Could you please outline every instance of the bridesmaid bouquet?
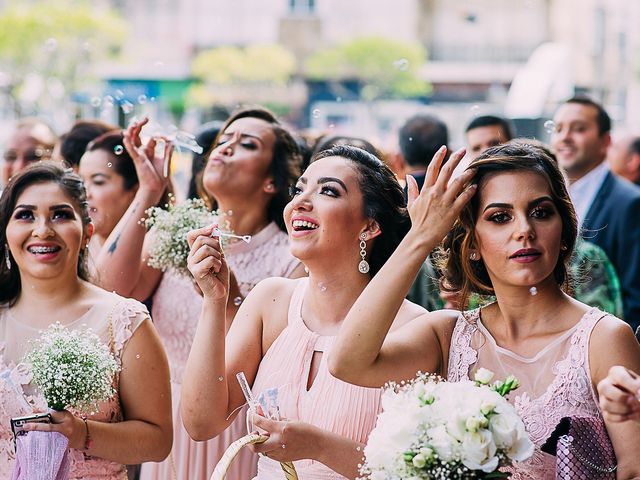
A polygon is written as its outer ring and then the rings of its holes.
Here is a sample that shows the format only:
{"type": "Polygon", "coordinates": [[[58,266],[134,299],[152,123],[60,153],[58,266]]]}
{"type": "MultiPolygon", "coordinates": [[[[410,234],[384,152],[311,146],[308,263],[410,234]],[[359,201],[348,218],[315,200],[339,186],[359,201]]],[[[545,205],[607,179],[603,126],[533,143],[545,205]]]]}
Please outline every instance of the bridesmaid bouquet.
{"type": "Polygon", "coordinates": [[[99,403],[108,400],[114,395],[113,378],[119,368],[113,355],[107,346],[101,342],[99,337],[89,330],[70,330],[58,323],[50,326],[35,343],[35,347],[26,356],[26,362],[30,364],[34,384],[40,389],[50,409],[59,410],[71,408],[79,412],[89,413],[97,411],[99,403]]]}
{"type": "Polygon", "coordinates": [[[499,468],[511,465],[515,461],[524,461],[532,455],[534,447],[525,430],[523,423],[513,406],[503,397],[518,386],[518,381],[512,375],[503,382],[490,383],[494,373],[482,368],[476,374],[475,381],[447,382],[435,375],[420,374],[410,382],[390,383],[386,388],[382,398],[383,412],[379,415],[376,427],[371,433],[365,451],[365,462],[361,469],[361,479],[377,480],[406,479],[477,479],[508,478],[508,473],[500,472],[499,468]]]}
{"type": "Polygon", "coordinates": [[[190,278],[190,274],[187,268],[187,259],[189,252],[189,248],[186,237],[189,231],[201,228],[213,223],[218,213],[210,211],[202,199],[189,199],[179,204],[169,204],[166,209],[158,207],[152,207],[146,211],[147,216],[143,224],[148,228],[153,228],[150,256],[147,263],[151,267],[165,272],[170,271],[184,277],[190,278]]]}

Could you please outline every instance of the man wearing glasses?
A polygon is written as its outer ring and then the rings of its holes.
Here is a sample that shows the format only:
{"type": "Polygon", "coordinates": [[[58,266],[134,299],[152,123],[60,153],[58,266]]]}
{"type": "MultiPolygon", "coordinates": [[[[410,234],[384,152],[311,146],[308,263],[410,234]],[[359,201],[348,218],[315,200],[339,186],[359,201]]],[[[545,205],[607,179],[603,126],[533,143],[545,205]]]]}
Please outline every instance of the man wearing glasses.
{"type": "Polygon", "coordinates": [[[49,160],[57,140],[57,138],[51,127],[41,120],[34,118],[26,118],[17,122],[14,132],[9,136],[3,157],[2,168],[2,185],[6,185],[9,180],[12,176],[32,163],[43,160],[49,160]]]}

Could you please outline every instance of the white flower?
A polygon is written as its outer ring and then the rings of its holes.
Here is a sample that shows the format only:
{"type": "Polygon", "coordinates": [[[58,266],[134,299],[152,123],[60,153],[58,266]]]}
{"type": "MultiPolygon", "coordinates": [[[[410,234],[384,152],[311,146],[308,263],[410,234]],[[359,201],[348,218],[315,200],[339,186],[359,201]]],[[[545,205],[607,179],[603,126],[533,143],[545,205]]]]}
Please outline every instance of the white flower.
{"type": "Polygon", "coordinates": [[[420,454],[419,454],[414,457],[413,456],[412,462],[414,466],[418,468],[422,468],[427,464],[427,460],[424,455],[420,454]]]}
{"type": "Polygon", "coordinates": [[[457,451],[458,441],[450,435],[444,425],[440,425],[427,431],[430,441],[431,446],[445,463],[454,460],[457,451]]]}
{"type": "Polygon", "coordinates": [[[494,373],[490,370],[480,367],[476,372],[474,376],[475,381],[480,383],[481,384],[487,384],[493,379],[494,375],[494,373]]]}
{"type": "Polygon", "coordinates": [[[482,430],[474,433],[467,433],[462,443],[462,453],[463,451],[462,463],[469,468],[473,470],[481,470],[488,473],[496,470],[500,461],[496,455],[497,449],[490,432],[486,430],[482,430]]]}

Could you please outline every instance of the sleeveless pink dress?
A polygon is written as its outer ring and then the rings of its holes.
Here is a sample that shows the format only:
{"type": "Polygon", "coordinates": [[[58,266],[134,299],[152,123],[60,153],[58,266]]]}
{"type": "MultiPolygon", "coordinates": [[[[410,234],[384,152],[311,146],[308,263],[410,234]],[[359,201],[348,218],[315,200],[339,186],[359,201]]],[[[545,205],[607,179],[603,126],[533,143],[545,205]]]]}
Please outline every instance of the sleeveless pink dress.
{"type": "MultiPolygon", "coordinates": [[[[10,480],[15,460],[15,456],[10,422],[10,418],[47,410],[46,401],[35,393],[31,383],[31,374],[27,365],[20,363],[29,346],[29,341],[40,337],[40,331],[23,323],[14,317],[10,308],[0,306],[0,480],[10,480]]],[[[149,317],[146,307],[137,301],[112,294],[114,300],[111,305],[95,305],[85,314],[66,326],[70,329],[80,329],[91,328],[105,344],[111,345],[117,361],[121,363],[122,353],[128,341],[142,322],[149,317]],[[113,334],[108,332],[110,323],[113,334]]],[[[126,466],[118,463],[90,456],[79,450],[69,449],[71,464],[70,480],[127,480],[126,466]]],[[[100,405],[97,413],[88,416],[90,420],[106,422],[120,422],[123,418],[120,404],[117,395],[113,399],[100,405]]]]}
{"type": "MultiPolygon", "coordinates": [[[[166,460],[160,463],[150,462],[142,465],[141,480],[208,480],[215,466],[228,446],[234,441],[247,434],[244,411],[240,412],[235,421],[217,437],[205,442],[196,442],[190,438],[183,425],[180,412],[181,385],[184,371],[195,333],[202,305],[202,298],[196,291],[191,279],[165,273],[154,295],[152,310],[155,325],[167,352],[171,373],[174,437],[172,451],[166,460]]],[[[237,280],[241,293],[245,297],[258,282],[266,278],[280,276],[289,277],[299,264],[299,260],[292,256],[288,247],[288,237],[274,222],[252,237],[251,243],[238,242],[225,246],[225,256],[237,280]]],[[[234,461],[226,477],[231,480],[248,480],[254,477],[258,458],[245,447],[234,461]]]]}
{"type": "Polygon", "coordinates": [[[457,320],[451,342],[447,380],[456,381],[473,377],[473,372],[482,367],[495,372],[495,379],[503,379],[512,373],[520,380],[521,386],[508,397],[523,419],[526,429],[535,445],[534,455],[528,460],[517,465],[511,470],[513,480],[532,480],[555,479],[555,457],[542,452],[540,448],[564,416],[580,416],[597,418],[603,421],[596,394],[593,388],[589,363],[589,339],[594,327],[600,319],[608,315],[595,308],[588,310],[576,325],[551,342],[532,358],[523,357],[499,346],[481,321],[479,309],[461,314],[457,320]]]}
{"type": "MultiPolygon", "coordinates": [[[[366,443],[370,432],[374,427],[381,408],[381,389],[358,387],[337,379],[330,374],[327,365],[327,360],[336,338],[332,336],[322,336],[308,329],[301,316],[301,309],[308,278],[298,279],[290,304],[287,326],[273,343],[261,361],[252,390],[256,399],[262,392],[275,387],[279,388],[278,399],[281,417],[290,420],[303,421],[361,443],[366,443]],[[323,353],[316,378],[308,391],[307,386],[313,355],[317,350],[323,353]]],[[[332,480],[345,478],[318,462],[311,460],[294,461],[300,480],[332,480]]],[[[258,480],[282,480],[284,476],[279,463],[266,457],[260,457],[258,464],[258,480]]]]}

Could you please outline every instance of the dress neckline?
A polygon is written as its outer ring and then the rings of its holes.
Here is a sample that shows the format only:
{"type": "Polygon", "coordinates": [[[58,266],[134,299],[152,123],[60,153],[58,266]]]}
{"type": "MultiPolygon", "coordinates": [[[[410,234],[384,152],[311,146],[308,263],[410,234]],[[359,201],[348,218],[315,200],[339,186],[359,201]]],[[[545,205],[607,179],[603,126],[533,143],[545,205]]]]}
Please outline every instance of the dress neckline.
{"type": "MultiPolygon", "coordinates": [[[[44,331],[48,327],[37,327],[27,324],[14,316],[12,310],[12,308],[8,308],[7,311],[8,318],[14,323],[18,324],[22,327],[34,331],[44,331]]],[[[74,326],[80,323],[87,318],[90,314],[96,310],[99,305],[98,303],[94,303],[86,312],[74,320],[68,323],[63,325],[66,329],[74,326]]]]}
{"type": "Polygon", "coordinates": [[[300,285],[296,287],[300,290],[298,290],[298,298],[296,299],[297,303],[293,310],[296,317],[297,323],[299,323],[304,331],[316,337],[318,339],[316,340],[327,341],[323,339],[331,339],[337,337],[334,335],[323,335],[310,329],[306,324],[302,315],[302,311],[304,296],[306,292],[308,285],[309,281],[308,277],[307,277],[300,280],[300,285]]]}
{"type": "Polygon", "coordinates": [[[476,324],[478,328],[490,342],[497,352],[503,354],[523,363],[534,363],[544,356],[547,352],[555,346],[561,343],[572,336],[583,322],[585,318],[593,312],[599,310],[595,307],[592,307],[586,311],[576,323],[576,324],[552,340],[535,354],[533,357],[526,357],[499,345],[493,336],[483,323],[481,316],[481,310],[479,307],[476,312],[476,324]]]}

